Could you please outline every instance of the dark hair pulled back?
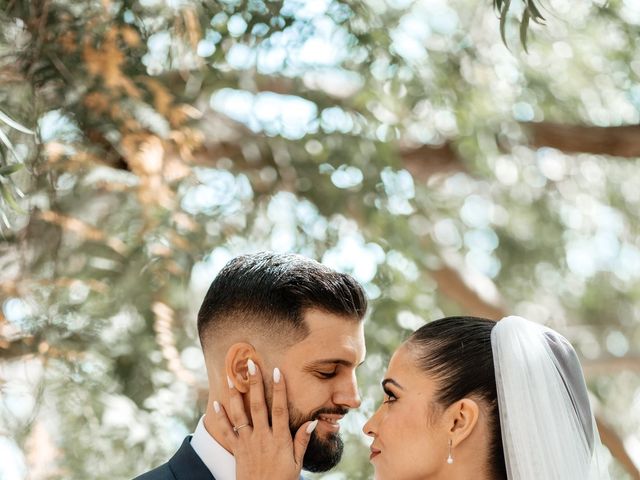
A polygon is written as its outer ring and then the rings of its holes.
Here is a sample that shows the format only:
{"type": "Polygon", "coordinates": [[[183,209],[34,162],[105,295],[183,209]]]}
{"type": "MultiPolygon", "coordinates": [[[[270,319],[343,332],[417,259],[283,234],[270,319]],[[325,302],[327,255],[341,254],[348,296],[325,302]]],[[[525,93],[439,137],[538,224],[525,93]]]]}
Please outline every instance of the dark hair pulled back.
{"type": "Polygon", "coordinates": [[[407,344],[416,357],[418,367],[438,381],[438,388],[435,399],[438,404],[445,408],[463,398],[476,397],[483,401],[487,408],[490,436],[490,452],[489,465],[493,478],[507,480],[501,432],[491,340],[491,331],[497,322],[481,318],[456,316],[444,318],[427,324],[415,331],[407,340],[407,344]]]}

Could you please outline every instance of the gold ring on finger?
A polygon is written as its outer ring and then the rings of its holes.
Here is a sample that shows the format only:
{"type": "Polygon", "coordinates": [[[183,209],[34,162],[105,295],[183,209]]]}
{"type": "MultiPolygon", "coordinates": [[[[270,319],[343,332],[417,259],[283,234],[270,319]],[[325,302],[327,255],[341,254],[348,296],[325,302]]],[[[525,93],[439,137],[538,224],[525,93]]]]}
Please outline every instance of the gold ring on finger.
{"type": "Polygon", "coordinates": [[[250,426],[250,424],[248,423],[243,424],[238,426],[233,426],[233,429],[235,433],[238,433],[240,429],[250,426]]]}

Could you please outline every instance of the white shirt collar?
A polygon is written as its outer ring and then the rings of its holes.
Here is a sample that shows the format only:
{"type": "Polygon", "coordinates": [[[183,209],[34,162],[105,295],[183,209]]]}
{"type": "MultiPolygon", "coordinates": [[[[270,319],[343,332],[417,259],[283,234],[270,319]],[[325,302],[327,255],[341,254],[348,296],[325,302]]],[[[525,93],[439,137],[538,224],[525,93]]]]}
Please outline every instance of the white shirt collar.
{"type": "Polygon", "coordinates": [[[220,445],[206,429],[204,423],[204,416],[202,416],[199,421],[191,440],[191,446],[209,470],[216,480],[235,480],[236,476],[236,463],[233,455],[220,445]]]}

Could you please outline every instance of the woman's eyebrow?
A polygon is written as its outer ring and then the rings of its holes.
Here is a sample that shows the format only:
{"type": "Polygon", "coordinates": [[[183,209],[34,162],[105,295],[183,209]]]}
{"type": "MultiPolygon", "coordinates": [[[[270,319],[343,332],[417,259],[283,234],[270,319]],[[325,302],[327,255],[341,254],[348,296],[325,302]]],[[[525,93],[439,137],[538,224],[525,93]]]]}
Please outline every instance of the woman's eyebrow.
{"type": "Polygon", "coordinates": [[[385,378],[381,383],[383,388],[385,388],[387,384],[391,384],[402,390],[404,390],[404,389],[399,383],[394,380],[390,378],[385,378]]]}

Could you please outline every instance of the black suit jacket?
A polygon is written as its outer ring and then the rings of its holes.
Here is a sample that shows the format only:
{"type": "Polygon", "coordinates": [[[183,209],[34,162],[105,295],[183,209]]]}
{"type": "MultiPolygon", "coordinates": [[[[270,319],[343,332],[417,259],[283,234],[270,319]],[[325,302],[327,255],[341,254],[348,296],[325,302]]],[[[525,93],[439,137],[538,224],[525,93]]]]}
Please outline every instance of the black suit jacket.
{"type": "MultiPolygon", "coordinates": [[[[168,462],[153,470],[136,477],[134,480],[216,480],[206,466],[190,445],[191,436],[187,436],[183,442],[180,448],[168,462]]],[[[299,480],[305,480],[301,475],[299,480]]]]}
{"type": "Polygon", "coordinates": [[[183,442],[180,448],[168,462],[155,469],[135,478],[134,480],[216,480],[211,473],[190,445],[191,436],[187,436],[183,442]]]}

